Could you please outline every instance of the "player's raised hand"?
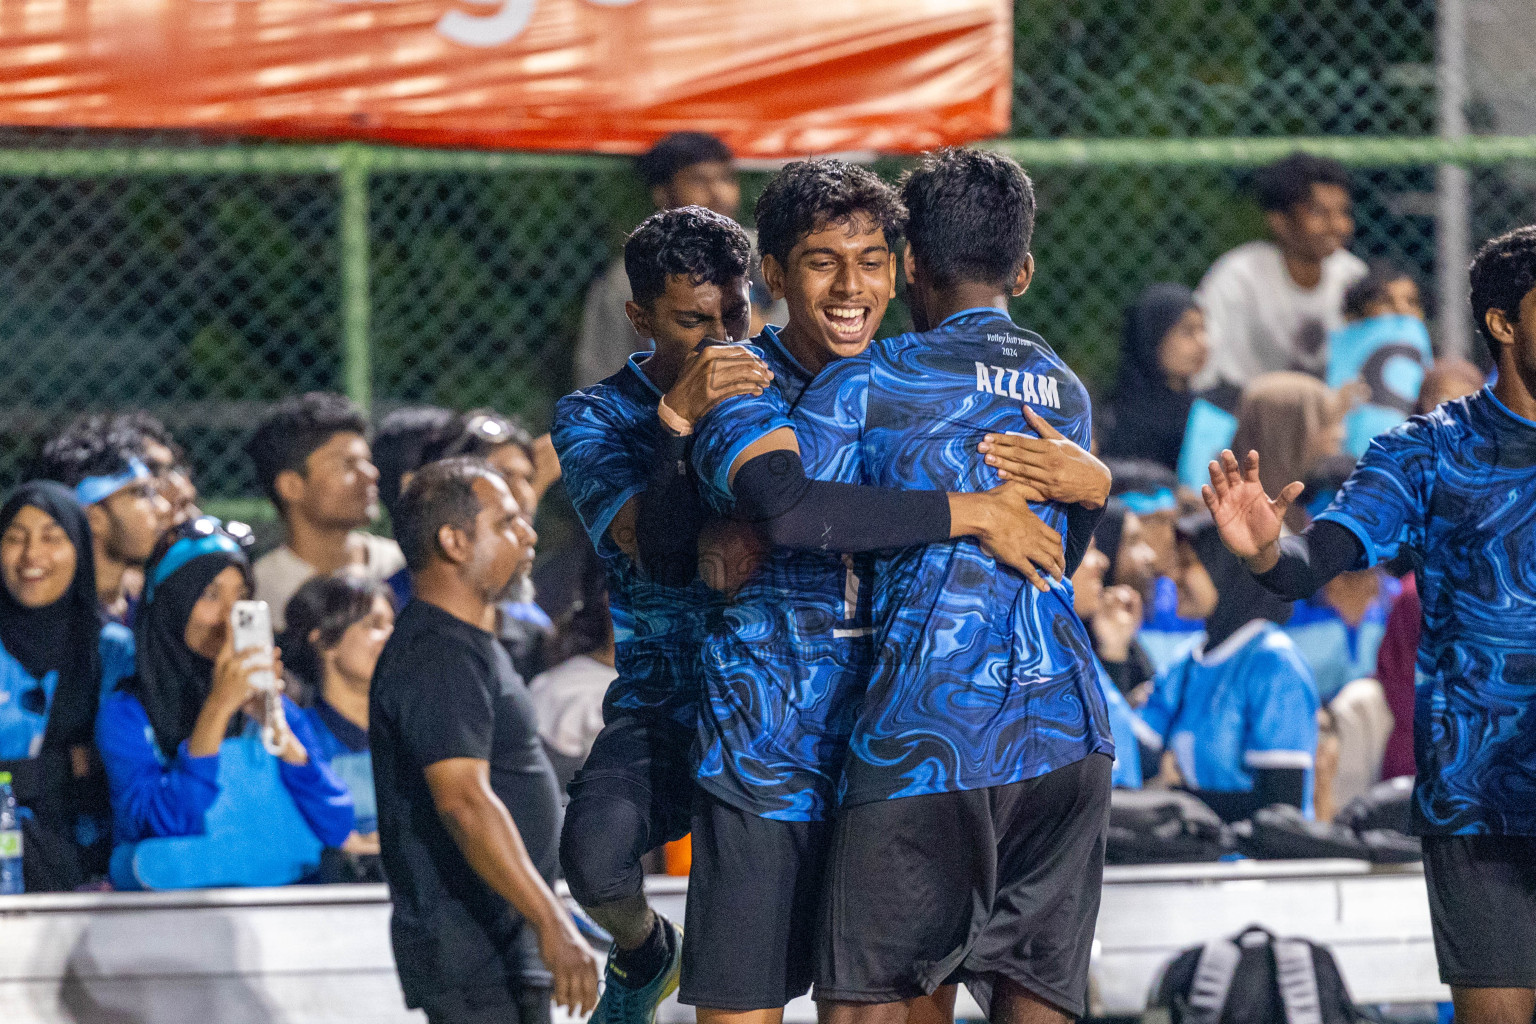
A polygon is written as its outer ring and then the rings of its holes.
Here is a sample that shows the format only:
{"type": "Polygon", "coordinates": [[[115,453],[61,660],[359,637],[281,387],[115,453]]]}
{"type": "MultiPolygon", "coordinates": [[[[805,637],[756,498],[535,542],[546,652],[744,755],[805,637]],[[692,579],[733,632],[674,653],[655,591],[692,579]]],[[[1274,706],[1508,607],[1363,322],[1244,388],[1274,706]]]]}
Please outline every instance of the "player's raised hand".
{"type": "Polygon", "coordinates": [[[743,394],[761,395],[774,376],[764,362],[744,346],[714,343],[704,345],[690,355],[684,363],[677,381],[663,398],[669,411],[691,427],[721,400],[743,394]]]}
{"type": "Polygon", "coordinates": [[[1042,593],[1050,590],[1046,577],[1061,581],[1065,572],[1065,558],[1061,535],[1038,518],[1029,506],[1033,493],[1029,487],[1010,482],[981,494],[950,494],[951,537],[974,536],[991,556],[1020,572],[1042,593]]]}
{"type": "Polygon", "coordinates": [[[1208,467],[1211,483],[1202,487],[1202,496],[1212,516],[1224,544],[1232,553],[1245,560],[1253,572],[1265,572],[1278,561],[1278,544],[1284,517],[1304,486],[1301,482],[1291,482],[1273,500],[1266,494],[1259,477],[1259,455],[1255,450],[1248,453],[1241,467],[1232,451],[1223,449],[1219,461],[1213,460],[1208,467]]]}
{"type": "Polygon", "coordinates": [[[1034,410],[1025,405],[1022,412],[1030,426],[1039,436],[1034,438],[1013,434],[987,434],[977,448],[987,464],[997,469],[1002,480],[1020,483],[1033,490],[1035,501],[1054,501],[1094,508],[1102,507],[1110,492],[1111,476],[1107,467],[1092,454],[1066,438],[1034,410]]]}

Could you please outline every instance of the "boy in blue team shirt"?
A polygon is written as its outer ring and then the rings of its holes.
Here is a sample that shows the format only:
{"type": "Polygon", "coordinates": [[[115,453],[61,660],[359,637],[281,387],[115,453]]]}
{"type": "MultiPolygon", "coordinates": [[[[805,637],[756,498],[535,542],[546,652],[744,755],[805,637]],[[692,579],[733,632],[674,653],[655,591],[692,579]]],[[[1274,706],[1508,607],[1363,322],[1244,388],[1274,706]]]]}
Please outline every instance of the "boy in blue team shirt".
{"type": "Polygon", "coordinates": [[[1536,1005],[1536,739],[1536,259],[1536,227],[1525,227],[1486,243],[1471,266],[1471,306],[1498,365],[1498,382],[1466,398],[1451,401],[1376,438],[1332,504],[1301,535],[1281,538],[1281,519],[1304,485],[1295,481],[1270,500],[1259,481],[1257,453],[1250,452],[1241,465],[1230,450],[1210,465],[1211,484],[1202,491],[1228,549],[1245,560],[1262,584],[1287,598],[1307,597],[1340,573],[1370,567],[1403,552],[1414,564],[1424,617],[1418,653],[1415,710],[1416,783],[1412,812],[1413,829],[1421,836],[1440,976],[1451,988],[1460,1024],[1529,1024],[1536,1005]]]}
{"type": "MultiPolygon", "coordinates": [[[[816,994],[833,1024],[906,1018],[916,1000],[963,980],[997,1021],[1060,1022],[1085,1010],[1088,957],[1097,910],[1114,748],[1091,645],[1065,582],[1008,571],[984,546],[961,540],[883,552],[876,567],[873,612],[877,661],[851,734],[824,898],[816,994]],[[901,878],[908,898],[894,899],[878,879],[901,878]]],[[[1009,434],[1025,434],[1027,448],[1082,450],[1089,442],[1090,410],[1086,389],[1039,337],[1012,324],[1008,299],[1024,291],[1032,274],[1033,189],[1019,165],[994,154],[949,149],[927,158],[903,185],[911,225],[906,267],[914,319],[925,332],[884,340],[828,368],[799,402],[799,442],[879,485],[980,492],[1006,475],[1031,491],[1037,516],[1056,533],[1057,556],[1071,568],[1061,535],[1079,556],[1110,488],[1107,471],[1040,480],[1016,471],[1009,434]]]]}

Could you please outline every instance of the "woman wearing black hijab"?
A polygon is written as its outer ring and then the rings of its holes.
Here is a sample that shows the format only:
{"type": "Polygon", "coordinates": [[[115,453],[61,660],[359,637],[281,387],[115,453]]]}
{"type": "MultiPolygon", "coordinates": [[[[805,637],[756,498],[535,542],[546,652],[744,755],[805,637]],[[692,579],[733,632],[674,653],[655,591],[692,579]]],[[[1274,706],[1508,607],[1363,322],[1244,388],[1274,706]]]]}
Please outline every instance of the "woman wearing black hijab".
{"type": "Polygon", "coordinates": [[[1178,532],[1178,612],[1182,617],[1206,619],[1206,637],[1158,676],[1141,717],[1162,739],[1165,781],[1188,788],[1227,821],[1239,820],[1272,803],[1286,803],[1305,810],[1310,803],[1311,779],[1318,738],[1318,693],[1311,673],[1291,639],[1277,626],[1289,617],[1290,605],[1260,587],[1241,561],[1226,550],[1209,515],[1201,513],[1180,520],[1178,532]]]}
{"type": "Polygon", "coordinates": [[[0,507],[0,690],[0,770],[10,771],[17,800],[34,812],[23,863],[28,891],[68,890],[78,887],[95,871],[105,870],[105,861],[77,848],[81,815],[93,816],[83,825],[105,834],[105,785],[90,746],[105,663],[113,682],[132,668],[132,638],[118,626],[105,635],[96,599],[91,535],[85,515],[68,489],[52,482],[32,482],[17,488],[0,507]]]}
{"type": "Polygon", "coordinates": [[[145,595],[136,618],[137,672],[102,700],[95,730],[111,786],[115,841],[111,877],[118,888],[184,888],[231,884],[272,885],[297,881],[318,866],[321,846],[341,846],[353,828],[353,807],[344,787],[318,758],[308,757],[316,743],[301,713],[284,697],[285,723],[279,723],[275,757],[263,747],[259,729],[266,715],[266,697],[250,680],[256,672],[281,668],[260,656],[234,654],[229,625],[232,605],[251,595],[251,568],[239,539],[210,517],[186,523],[163,538],[147,568],[145,595]]]}
{"type": "Polygon", "coordinates": [[[1204,319],[1191,290],[1180,284],[1162,283],[1149,285],[1127,311],[1122,331],[1120,371],[1108,404],[1111,426],[1100,453],[1105,458],[1146,458],[1176,471],[1194,395],[1189,384],[1208,359],[1204,319]]]}

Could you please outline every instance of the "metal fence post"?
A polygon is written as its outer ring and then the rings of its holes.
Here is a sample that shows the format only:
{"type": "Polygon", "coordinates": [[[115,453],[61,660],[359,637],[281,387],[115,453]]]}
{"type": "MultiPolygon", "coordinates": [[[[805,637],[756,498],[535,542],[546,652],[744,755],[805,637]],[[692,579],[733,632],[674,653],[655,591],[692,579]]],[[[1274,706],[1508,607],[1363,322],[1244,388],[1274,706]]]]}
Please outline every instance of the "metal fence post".
{"type": "Polygon", "coordinates": [[[343,384],[346,394],[366,411],[371,407],[372,365],[370,325],[369,198],[369,152],[360,146],[345,143],[340,149],[339,185],[340,189],[339,237],[341,270],[343,354],[343,384]]]}
{"type": "MultiPolygon", "coordinates": [[[[1438,332],[1442,354],[1466,357],[1471,353],[1472,334],[1467,269],[1472,255],[1471,220],[1471,194],[1468,169],[1464,164],[1445,162],[1437,167],[1436,253],[1435,260],[1438,332]]],[[[1439,0],[1436,6],[1438,123],[1439,137],[1450,142],[1462,141],[1469,135],[1466,108],[1468,97],[1466,40],[1466,6],[1463,0],[1439,0]]]]}

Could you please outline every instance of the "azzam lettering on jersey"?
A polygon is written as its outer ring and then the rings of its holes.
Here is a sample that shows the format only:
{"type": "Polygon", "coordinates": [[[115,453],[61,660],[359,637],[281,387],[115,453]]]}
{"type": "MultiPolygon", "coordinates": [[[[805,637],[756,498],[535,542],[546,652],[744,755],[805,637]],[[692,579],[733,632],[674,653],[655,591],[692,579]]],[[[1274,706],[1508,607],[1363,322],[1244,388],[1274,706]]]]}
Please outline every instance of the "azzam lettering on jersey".
{"type": "Polygon", "coordinates": [[[1035,374],[1022,370],[993,366],[975,361],[977,391],[1027,402],[1044,408],[1061,409],[1058,380],[1046,374],[1035,374]]]}

